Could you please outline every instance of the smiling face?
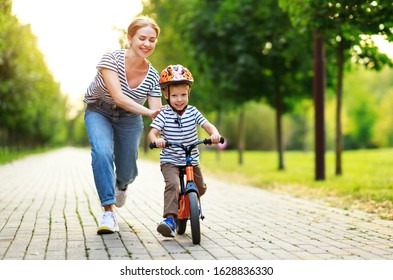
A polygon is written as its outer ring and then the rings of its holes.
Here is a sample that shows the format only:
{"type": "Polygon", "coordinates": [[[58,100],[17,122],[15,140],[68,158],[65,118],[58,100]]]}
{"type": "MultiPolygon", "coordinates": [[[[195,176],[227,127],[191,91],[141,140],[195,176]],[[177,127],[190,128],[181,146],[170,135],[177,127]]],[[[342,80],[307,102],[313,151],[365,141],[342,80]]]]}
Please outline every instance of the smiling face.
{"type": "Polygon", "coordinates": [[[145,58],[152,54],[154,51],[157,40],[157,32],[152,27],[148,26],[138,29],[132,38],[129,34],[128,38],[130,43],[130,47],[135,53],[143,58],[145,58]]]}
{"type": "Polygon", "coordinates": [[[168,101],[171,106],[178,111],[182,111],[188,104],[189,100],[190,87],[189,85],[184,83],[185,84],[173,84],[166,88],[163,92],[165,97],[168,101]]]}

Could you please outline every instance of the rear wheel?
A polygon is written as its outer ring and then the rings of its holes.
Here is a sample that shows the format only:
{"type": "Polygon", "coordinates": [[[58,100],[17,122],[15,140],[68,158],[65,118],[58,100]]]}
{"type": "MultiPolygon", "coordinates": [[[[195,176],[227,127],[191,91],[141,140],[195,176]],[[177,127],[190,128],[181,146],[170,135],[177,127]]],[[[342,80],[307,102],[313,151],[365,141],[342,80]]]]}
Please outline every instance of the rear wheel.
{"type": "Polygon", "coordinates": [[[179,200],[178,205],[179,203],[178,215],[178,219],[176,225],[176,227],[177,233],[181,235],[184,234],[185,230],[186,230],[188,217],[189,216],[187,206],[188,208],[188,204],[186,200],[185,201],[186,196],[185,195],[181,193],[179,196],[179,200]]]}
{"type": "Polygon", "coordinates": [[[191,192],[188,194],[190,215],[191,228],[192,238],[193,244],[199,244],[201,239],[200,226],[200,221],[199,217],[200,215],[198,195],[194,192],[191,192]]]}
{"type": "Polygon", "coordinates": [[[179,219],[177,223],[177,233],[180,235],[184,234],[185,231],[187,226],[187,219],[179,219]]]}

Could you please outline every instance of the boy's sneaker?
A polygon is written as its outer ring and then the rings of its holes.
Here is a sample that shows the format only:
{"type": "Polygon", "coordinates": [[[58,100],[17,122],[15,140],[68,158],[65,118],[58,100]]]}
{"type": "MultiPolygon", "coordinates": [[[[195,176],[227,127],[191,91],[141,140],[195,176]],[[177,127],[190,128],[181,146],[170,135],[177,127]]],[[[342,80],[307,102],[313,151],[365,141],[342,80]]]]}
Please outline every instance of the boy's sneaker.
{"type": "Polygon", "coordinates": [[[115,206],[119,208],[123,206],[124,206],[125,202],[126,202],[127,194],[127,189],[125,190],[121,190],[116,187],[115,188],[115,206]]]}
{"type": "Polygon", "coordinates": [[[158,225],[157,230],[157,231],[165,237],[175,237],[176,224],[173,218],[167,218],[164,220],[158,225]]]}
{"type": "Polygon", "coordinates": [[[119,231],[119,227],[117,223],[116,217],[114,212],[108,211],[106,211],[102,216],[100,225],[97,231],[97,234],[108,234],[113,233],[119,231]]]}

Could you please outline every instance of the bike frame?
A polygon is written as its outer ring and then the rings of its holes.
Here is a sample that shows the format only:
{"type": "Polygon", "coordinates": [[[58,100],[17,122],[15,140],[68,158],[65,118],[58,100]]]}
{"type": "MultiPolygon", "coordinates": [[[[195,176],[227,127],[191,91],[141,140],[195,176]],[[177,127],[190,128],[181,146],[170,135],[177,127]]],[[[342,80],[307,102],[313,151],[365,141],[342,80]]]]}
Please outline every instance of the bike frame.
{"type": "Polygon", "coordinates": [[[193,169],[191,152],[197,145],[202,144],[204,140],[200,140],[195,143],[189,146],[184,146],[183,144],[170,142],[169,141],[168,146],[174,145],[180,147],[185,151],[186,157],[186,166],[179,166],[179,179],[180,183],[179,202],[178,219],[187,219],[190,217],[189,206],[188,194],[191,192],[195,192],[199,201],[200,208],[201,214],[201,218],[203,221],[204,217],[202,213],[199,196],[199,192],[194,181],[194,169],[193,169]],[[185,176],[186,182],[184,179],[185,176]]]}
{"type": "MultiPolygon", "coordinates": [[[[199,192],[194,180],[194,168],[192,164],[193,159],[191,155],[192,150],[197,146],[203,143],[204,145],[212,144],[211,140],[206,138],[207,139],[199,140],[189,146],[185,146],[180,143],[167,141],[164,147],[176,146],[181,148],[185,151],[186,157],[186,166],[179,166],[179,179],[180,183],[179,198],[179,205],[177,221],[177,233],[182,234],[185,232],[187,220],[191,220],[191,228],[193,243],[199,245],[201,236],[200,229],[199,218],[203,220],[202,210],[199,192]],[[185,176],[186,182],[184,179],[185,176]]],[[[150,149],[157,148],[155,143],[150,143],[150,149]]],[[[224,143],[224,138],[220,138],[220,143],[224,143]]]]}
{"type": "Polygon", "coordinates": [[[194,181],[194,173],[192,163],[191,165],[192,157],[188,162],[186,159],[186,166],[180,166],[179,169],[180,193],[179,191],[179,202],[178,219],[188,219],[190,216],[189,209],[188,194],[191,192],[195,192],[197,195],[199,201],[201,218],[203,221],[204,217],[202,211],[201,202],[199,198],[199,192],[194,181]],[[185,185],[184,175],[187,183],[185,185]]]}

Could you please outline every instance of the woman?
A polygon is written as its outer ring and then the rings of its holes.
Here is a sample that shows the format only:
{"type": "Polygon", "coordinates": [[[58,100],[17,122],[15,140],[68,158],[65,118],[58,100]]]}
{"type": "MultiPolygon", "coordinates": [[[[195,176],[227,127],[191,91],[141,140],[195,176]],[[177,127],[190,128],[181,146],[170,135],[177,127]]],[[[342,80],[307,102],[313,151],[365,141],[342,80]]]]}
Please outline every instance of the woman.
{"type": "Polygon", "coordinates": [[[161,93],[159,83],[159,74],[147,59],[154,51],[160,29],[153,19],[142,16],[134,19],[129,26],[127,34],[129,48],[117,50],[104,54],[97,66],[97,74],[87,90],[84,101],[87,105],[85,112],[85,123],[89,140],[91,145],[92,166],[96,188],[104,211],[97,232],[98,234],[107,233],[113,233],[119,230],[114,211],[114,205],[121,208],[125,203],[128,184],[132,183],[138,174],[136,162],[138,155],[138,148],[143,128],[142,115],[155,118],[161,109],[161,93]],[[142,106],[147,99],[149,108],[142,106]]]}

